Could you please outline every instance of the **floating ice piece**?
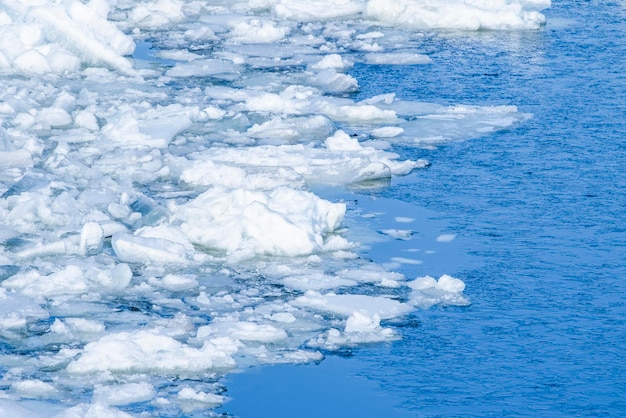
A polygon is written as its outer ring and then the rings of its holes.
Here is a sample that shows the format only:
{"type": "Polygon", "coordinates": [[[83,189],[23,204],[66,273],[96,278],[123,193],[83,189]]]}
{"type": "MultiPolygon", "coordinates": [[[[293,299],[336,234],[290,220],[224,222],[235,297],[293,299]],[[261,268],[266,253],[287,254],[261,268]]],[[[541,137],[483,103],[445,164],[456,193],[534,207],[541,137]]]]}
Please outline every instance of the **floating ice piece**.
{"type": "Polygon", "coordinates": [[[354,0],[337,0],[333,1],[325,0],[279,0],[273,7],[274,14],[280,18],[301,21],[325,20],[357,15],[363,11],[363,5],[362,1],[354,0]]]}
{"type": "Polygon", "coordinates": [[[128,286],[132,278],[132,272],[128,264],[120,263],[109,269],[102,270],[95,273],[95,277],[93,281],[99,284],[105,290],[115,291],[116,290],[122,290],[128,286]]]}
{"type": "Polygon", "coordinates": [[[240,74],[242,70],[241,66],[231,61],[216,59],[198,59],[188,62],[178,63],[171,69],[166,72],[166,75],[170,77],[206,77],[213,76],[218,77],[222,76],[225,77],[236,76],[240,74]]]}
{"type": "Polygon", "coordinates": [[[307,342],[308,346],[324,348],[330,350],[335,350],[341,347],[352,346],[360,344],[388,341],[399,339],[397,335],[391,328],[384,328],[380,326],[380,318],[378,314],[371,316],[355,311],[347,318],[343,333],[334,327],[319,336],[307,342]]]}
{"type": "Polygon", "coordinates": [[[399,223],[411,223],[415,221],[415,218],[407,217],[395,217],[394,220],[399,223]]]}
{"type": "Polygon", "coordinates": [[[444,275],[439,278],[437,284],[437,288],[447,292],[461,292],[465,289],[465,285],[463,281],[448,275],[444,275]]]}
{"type": "Polygon", "coordinates": [[[232,99],[242,98],[245,103],[245,108],[250,111],[257,112],[269,112],[286,115],[301,115],[310,105],[310,99],[320,94],[319,90],[311,88],[307,88],[300,86],[290,86],[279,94],[271,93],[264,93],[257,95],[248,95],[242,92],[242,97],[233,96],[232,99]]]}
{"type": "Polygon", "coordinates": [[[340,277],[345,278],[350,280],[354,280],[360,283],[369,283],[384,287],[397,288],[405,281],[405,277],[401,273],[387,271],[377,266],[369,266],[357,269],[342,270],[336,273],[340,277]]]}
{"type": "MultiPolygon", "coordinates": [[[[200,160],[211,161],[215,164],[220,163],[241,166],[241,170],[254,166],[263,167],[276,167],[276,171],[282,167],[289,167],[296,173],[302,176],[308,184],[341,185],[347,185],[364,181],[386,179],[394,175],[405,175],[414,169],[427,167],[428,163],[424,160],[410,161],[399,161],[397,154],[368,147],[361,145],[356,138],[352,138],[339,130],[336,134],[326,140],[324,149],[301,145],[261,146],[242,149],[215,148],[198,154],[193,157],[200,160]]],[[[207,172],[206,178],[224,176],[219,170],[214,173],[207,172]]],[[[200,171],[194,174],[186,174],[185,179],[198,178],[200,171]]],[[[225,186],[233,180],[227,178],[225,186]]],[[[200,168],[205,163],[199,163],[196,167],[200,168]]]]}
{"type": "Polygon", "coordinates": [[[0,151],[0,168],[10,168],[14,167],[19,168],[28,168],[33,166],[34,164],[31,153],[26,150],[14,150],[12,151],[0,151]]]}
{"type": "Polygon", "coordinates": [[[399,123],[400,121],[395,111],[387,109],[382,109],[376,106],[367,104],[341,104],[326,100],[327,101],[318,101],[315,103],[316,111],[325,115],[336,121],[341,122],[370,125],[399,123]]]}
{"type": "Polygon", "coordinates": [[[398,317],[410,312],[413,308],[412,306],[384,296],[376,296],[345,294],[340,295],[333,293],[321,294],[314,291],[307,291],[304,296],[300,296],[291,302],[294,306],[301,307],[305,307],[324,312],[342,315],[348,317],[355,312],[370,316],[377,315],[382,319],[388,319],[398,317]]]}
{"type": "Polygon", "coordinates": [[[155,1],[148,1],[140,2],[132,9],[128,15],[128,24],[133,24],[139,28],[152,29],[162,28],[182,20],[185,16],[183,10],[184,3],[179,0],[157,0],[155,1]]]}
{"type": "Polygon", "coordinates": [[[225,116],[227,112],[215,106],[208,106],[202,110],[207,114],[207,115],[209,119],[214,120],[220,120],[225,116]]]}
{"type": "Polygon", "coordinates": [[[126,146],[145,146],[161,148],[166,148],[172,139],[177,135],[192,126],[194,120],[203,117],[198,107],[185,108],[179,105],[169,105],[167,106],[158,106],[142,113],[128,107],[122,111],[110,117],[107,124],[102,129],[102,134],[117,145],[126,146]]]}
{"type": "Polygon", "coordinates": [[[311,77],[310,81],[311,84],[325,92],[334,94],[343,93],[353,93],[358,91],[359,89],[358,81],[352,76],[340,73],[332,69],[328,69],[322,71],[311,77]]]}
{"type": "Polygon", "coordinates": [[[283,283],[287,286],[293,289],[302,291],[311,290],[317,290],[315,291],[338,288],[344,286],[348,287],[356,285],[358,281],[326,274],[316,273],[318,274],[306,274],[290,276],[283,279],[283,283]]]}
{"type": "Polygon", "coordinates": [[[40,380],[30,379],[13,383],[10,388],[19,395],[24,398],[36,399],[37,398],[48,398],[53,396],[58,393],[57,389],[51,384],[40,380]]]}
{"type": "Polygon", "coordinates": [[[96,402],[92,404],[86,404],[82,403],[70,408],[63,412],[54,416],[54,418],[132,418],[131,415],[103,403],[96,402]]]}
{"type": "Polygon", "coordinates": [[[65,318],[63,321],[57,318],[54,323],[50,327],[50,331],[55,333],[64,334],[101,334],[105,329],[103,322],[81,318],[65,318]]]}
{"type": "Polygon", "coordinates": [[[245,43],[270,43],[278,41],[284,38],[290,31],[289,27],[281,26],[277,27],[273,22],[258,18],[250,18],[234,24],[229,37],[234,41],[245,43]]]}
{"type": "Polygon", "coordinates": [[[370,18],[378,20],[389,25],[398,25],[414,29],[450,29],[473,30],[485,29],[496,30],[525,29],[538,29],[545,21],[545,16],[538,11],[550,7],[551,0],[453,0],[398,0],[391,3],[385,0],[368,0],[365,13],[370,18]]]}
{"type": "Polygon", "coordinates": [[[52,297],[66,295],[78,295],[93,291],[100,291],[109,292],[124,289],[129,283],[133,275],[126,264],[119,264],[112,268],[104,269],[96,268],[85,270],[75,265],[69,265],[59,271],[46,275],[34,270],[17,273],[1,283],[3,287],[15,290],[25,295],[33,297],[39,296],[52,297]]]}
{"type": "Polygon", "coordinates": [[[154,398],[156,394],[154,387],[150,384],[146,382],[142,382],[138,383],[129,383],[113,385],[97,385],[94,387],[93,402],[100,403],[116,406],[124,405],[141,402],[146,402],[154,398]]]}
{"type": "Polygon", "coordinates": [[[182,291],[198,287],[198,281],[192,276],[184,276],[180,275],[168,274],[160,280],[152,279],[148,282],[152,285],[158,286],[171,291],[182,291]]]}
{"type": "Polygon", "coordinates": [[[197,333],[197,338],[201,339],[214,338],[221,338],[226,337],[232,340],[237,341],[269,343],[274,343],[287,339],[287,333],[282,329],[269,324],[261,324],[252,322],[224,320],[215,322],[209,325],[199,327],[197,333]]]}
{"type": "Polygon", "coordinates": [[[380,232],[383,234],[396,239],[403,240],[409,240],[414,233],[414,231],[410,230],[385,229],[387,230],[381,230],[380,232]]]}
{"type": "Polygon", "coordinates": [[[380,330],[380,317],[375,313],[371,318],[357,311],[356,311],[346,320],[345,333],[364,332],[371,332],[375,331],[380,330]]]}
{"type": "Polygon", "coordinates": [[[414,265],[419,265],[423,264],[423,261],[421,260],[411,258],[401,257],[391,257],[391,261],[396,263],[414,265]]]}
{"type": "Polygon", "coordinates": [[[349,61],[338,54],[330,54],[325,56],[318,62],[311,65],[310,64],[310,68],[314,70],[321,70],[334,69],[337,71],[342,71],[350,68],[353,64],[349,61]]]}
{"type": "Polygon", "coordinates": [[[56,128],[68,126],[73,122],[72,118],[68,112],[64,109],[56,107],[52,107],[48,108],[45,108],[38,112],[36,119],[38,123],[44,126],[49,127],[56,128]]]}
{"type": "Polygon", "coordinates": [[[7,197],[23,194],[21,193],[35,191],[48,185],[49,181],[43,175],[39,173],[30,173],[25,175],[7,189],[0,197],[2,199],[9,198],[7,197]]]}
{"type": "Polygon", "coordinates": [[[282,139],[301,142],[304,138],[308,141],[315,139],[322,139],[331,134],[334,130],[333,124],[327,117],[320,115],[315,115],[306,117],[275,117],[261,124],[256,124],[247,130],[247,134],[256,139],[282,139]]]}
{"type": "Polygon", "coordinates": [[[190,261],[187,248],[182,244],[163,238],[137,236],[126,233],[116,233],[112,238],[111,242],[116,255],[123,262],[149,263],[166,264],[185,264],[190,261]]]}
{"type": "Polygon", "coordinates": [[[437,286],[437,282],[433,277],[429,276],[423,276],[425,277],[420,277],[411,282],[408,283],[408,286],[415,290],[422,290],[431,288],[435,288],[437,286]]]}
{"type": "Polygon", "coordinates": [[[25,295],[33,297],[42,296],[46,296],[50,297],[62,295],[76,295],[85,293],[91,289],[82,269],[77,266],[70,265],[59,271],[48,275],[43,275],[34,270],[22,273],[19,273],[4,281],[1,286],[16,290],[25,295]]]}
{"type": "Polygon", "coordinates": [[[422,308],[427,308],[436,304],[463,306],[469,305],[469,301],[462,295],[465,285],[463,281],[448,275],[443,275],[437,280],[429,276],[420,277],[406,284],[413,290],[411,297],[411,303],[422,308]]]}
{"type": "Polygon", "coordinates": [[[48,312],[32,300],[19,294],[7,291],[5,281],[0,288],[0,328],[5,329],[16,329],[25,327],[27,323],[43,319],[47,319],[49,316],[48,312]]]}
{"type": "Polygon", "coordinates": [[[235,363],[231,356],[232,352],[223,351],[207,341],[201,348],[197,349],[182,343],[168,336],[161,334],[155,330],[141,330],[133,332],[122,332],[108,335],[86,345],[81,356],[67,366],[67,372],[74,374],[86,374],[106,372],[124,374],[147,373],[159,373],[163,374],[176,373],[186,374],[204,372],[218,369],[222,370],[234,367],[235,363]]]}
{"type": "Polygon", "coordinates": [[[26,407],[23,402],[16,401],[7,399],[0,399],[0,416],[6,417],[17,418],[42,418],[43,416],[35,410],[26,407]]]}
{"type": "Polygon", "coordinates": [[[269,190],[283,186],[287,186],[295,188],[303,188],[305,185],[304,181],[300,175],[288,167],[263,167],[239,166],[231,164],[225,164],[215,163],[210,160],[201,160],[193,162],[192,166],[186,169],[181,173],[180,180],[188,184],[203,186],[221,186],[232,189],[269,190]]]}
{"type": "Polygon", "coordinates": [[[93,65],[106,65],[124,73],[132,73],[131,63],[123,56],[132,54],[135,46],[133,41],[116,28],[113,24],[90,9],[79,1],[70,1],[66,10],[61,6],[50,5],[35,7],[28,15],[44,26],[43,30],[50,37],[57,40],[87,63],[93,65]]]}
{"type": "Polygon", "coordinates": [[[327,149],[334,151],[360,151],[364,149],[359,143],[357,139],[348,135],[343,131],[339,130],[332,136],[327,138],[324,143],[327,149]]]}
{"type": "Polygon", "coordinates": [[[88,222],[83,225],[81,232],[79,248],[80,253],[84,255],[91,255],[99,253],[102,249],[103,245],[104,232],[101,226],[96,222],[88,222]]]}
{"type": "Polygon", "coordinates": [[[198,391],[188,387],[185,387],[179,391],[178,396],[179,401],[186,403],[192,402],[193,403],[202,404],[202,408],[214,408],[223,404],[225,400],[224,396],[215,394],[198,391]]]}
{"type": "Polygon", "coordinates": [[[72,244],[65,240],[61,240],[45,244],[38,244],[34,246],[15,253],[18,259],[30,259],[38,257],[47,257],[64,255],[72,253],[74,249],[72,244]]]}
{"type": "Polygon", "coordinates": [[[400,127],[388,126],[390,127],[385,127],[373,129],[371,133],[373,137],[380,138],[392,138],[404,133],[404,129],[400,127]]]}
{"type": "MultiPolygon", "coordinates": [[[[293,256],[306,255],[325,250],[325,237],[341,225],[345,211],[345,204],[327,202],[311,193],[282,187],[267,192],[242,190],[231,190],[215,187],[202,194],[192,201],[179,207],[173,215],[172,219],[181,223],[180,229],[193,243],[204,247],[226,251],[230,257],[253,257],[258,254],[267,254],[283,256],[293,256]]],[[[344,242],[345,248],[349,248],[348,242],[344,242]]]]}
{"type": "Polygon", "coordinates": [[[74,115],[74,125],[85,128],[91,131],[98,131],[100,128],[96,116],[92,112],[84,110],[80,110],[82,111],[77,111],[74,115]]]}
{"type": "Polygon", "coordinates": [[[438,145],[452,141],[464,140],[477,137],[504,129],[529,119],[532,115],[520,112],[516,106],[474,106],[460,105],[448,107],[432,107],[424,109],[425,113],[419,114],[416,109],[411,109],[407,102],[398,101],[391,104],[390,107],[395,109],[401,116],[404,112],[417,114],[413,120],[403,123],[402,128],[406,131],[401,135],[397,136],[394,141],[403,142],[420,146],[429,145],[438,145]]]}
{"type": "MultiPolygon", "coordinates": [[[[245,103],[239,106],[248,111],[286,115],[320,114],[328,117],[334,121],[368,125],[384,124],[396,124],[402,122],[395,111],[390,109],[383,109],[371,103],[364,102],[355,104],[352,100],[322,96],[322,91],[314,87],[297,85],[291,85],[279,93],[264,93],[240,91],[227,91],[223,89],[213,89],[207,92],[215,98],[225,98],[245,103]]],[[[323,70],[324,77],[320,76],[321,87],[332,87],[334,83],[339,82],[335,86],[345,87],[350,85],[354,86],[354,82],[342,74],[337,73],[333,70],[323,70]]]]}
{"type": "Polygon", "coordinates": [[[443,234],[439,236],[438,236],[436,240],[437,242],[448,243],[453,241],[456,237],[456,235],[454,234],[443,234]]]}

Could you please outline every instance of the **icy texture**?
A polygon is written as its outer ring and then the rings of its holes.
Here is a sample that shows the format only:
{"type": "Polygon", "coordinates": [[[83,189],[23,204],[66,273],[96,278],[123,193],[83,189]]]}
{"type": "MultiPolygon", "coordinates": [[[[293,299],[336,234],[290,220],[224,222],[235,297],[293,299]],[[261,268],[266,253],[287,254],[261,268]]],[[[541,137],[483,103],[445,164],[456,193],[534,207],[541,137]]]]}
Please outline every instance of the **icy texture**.
{"type": "MultiPolygon", "coordinates": [[[[391,93],[356,101],[360,81],[348,72],[356,65],[416,65],[430,62],[415,32],[421,28],[526,29],[539,26],[547,1],[338,1],[267,0],[210,2],[103,0],[78,1],[12,0],[0,4],[0,258],[0,365],[4,371],[0,416],[125,417],[147,412],[181,417],[224,403],[219,379],[230,370],[252,365],[320,361],[323,351],[403,338],[393,326],[414,310],[437,304],[467,306],[463,281],[452,277],[408,279],[361,257],[361,246],[349,237],[350,202],[313,193],[330,187],[368,191],[389,185],[390,178],[428,167],[427,160],[406,157],[406,147],[430,148],[506,129],[530,117],[513,106],[442,105],[399,100],[391,93]],[[22,400],[37,401],[36,411],[22,400]]],[[[412,239],[413,230],[382,227],[378,239],[412,239]]],[[[400,255],[393,260],[420,263],[400,255]]],[[[439,242],[449,242],[453,237],[442,235],[439,242]]]]}
{"type": "Polygon", "coordinates": [[[59,4],[51,2],[30,2],[17,0],[4,2],[0,9],[4,14],[4,24],[0,25],[0,68],[10,69],[16,72],[40,74],[49,73],[60,73],[79,70],[81,64],[102,65],[127,73],[133,71],[130,62],[123,57],[133,53],[135,45],[131,38],[124,34],[111,22],[106,19],[110,7],[104,0],[94,0],[85,5],[78,1],[69,1],[59,4]]]}
{"type": "Polygon", "coordinates": [[[545,22],[545,17],[538,11],[550,7],[552,0],[448,0],[444,1],[434,0],[400,0],[392,2],[384,0],[368,0],[366,14],[370,17],[392,25],[401,25],[415,29],[455,29],[470,30],[489,29],[493,30],[512,29],[536,29],[545,22]]]}

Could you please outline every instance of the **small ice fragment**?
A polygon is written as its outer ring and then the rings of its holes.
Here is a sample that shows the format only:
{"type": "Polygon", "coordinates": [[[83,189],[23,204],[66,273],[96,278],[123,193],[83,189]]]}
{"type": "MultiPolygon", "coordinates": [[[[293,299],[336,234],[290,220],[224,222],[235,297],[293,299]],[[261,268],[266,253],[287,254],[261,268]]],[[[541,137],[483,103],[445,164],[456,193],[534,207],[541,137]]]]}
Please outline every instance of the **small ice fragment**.
{"type": "MultiPolygon", "coordinates": [[[[8,292],[4,287],[0,287],[0,327],[5,330],[10,329],[16,329],[24,327],[28,322],[35,321],[42,319],[47,319],[49,316],[48,312],[31,299],[12,292],[8,292]]],[[[5,282],[1,284],[6,287],[5,282]]]]}
{"type": "Polygon", "coordinates": [[[32,167],[34,163],[31,156],[31,153],[26,150],[14,150],[10,151],[0,151],[0,168],[32,167]]]}
{"type": "Polygon", "coordinates": [[[131,415],[102,403],[98,403],[88,404],[82,403],[68,409],[59,414],[54,416],[56,418],[132,418],[131,415]]]}
{"type": "Polygon", "coordinates": [[[198,286],[198,281],[192,276],[177,275],[173,274],[168,274],[159,281],[155,280],[150,282],[150,283],[171,291],[181,291],[190,289],[194,288],[198,286]]]}
{"type": "Polygon", "coordinates": [[[133,332],[122,332],[108,335],[86,345],[81,356],[69,364],[66,369],[70,374],[88,374],[102,372],[110,372],[123,374],[150,373],[174,373],[178,372],[189,373],[208,371],[215,368],[223,369],[233,367],[235,363],[228,352],[209,343],[198,349],[178,341],[155,330],[141,330],[133,332]]]}
{"type": "Polygon", "coordinates": [[[419,265],[423,264],[423,260],[412,259],[401,257],[393,257],[390,259],[394,262],[402,264],[419,265]]]}
{"type": "Polygon", "coordinates": [[[288,312],[280,312],[274,314],[270,316],[270,319],[276,322],[287,323],[292,323],[296,321],[296,317],[292,314],[288,312]]]}
{"type": "Polygon", "coordinates": [[[114,385],[95,385],[93,397],[95,402],[102,402],[111,405],[118,406],[141,402],[145,402],[151,400],[157,394],[154,388],[151,384],[144,382],[138,383],[130,383],[114,385]]]}
{"type": "Polygon", "coordinates": [[[178,396],[179,400],[186,401],[192,401],[196,403],[200,403],[205,404],[204,407],[209,408],[213,408],[223,404],[224,400],[225,400],[224,396],[219,395],[210,393],[201,392],[197,392],[191,388],[185,387],[179,392],[178,396]]]}
{"type": "MultiPolygon", "coordinates": [[[[38,380],[30,379],[32,380],[25,380],[13,383],[11,387],[13,391],[17,392],[21,397],[33,399],[38,398],[46,398],[55,395],[57,392],[57,390],[52,384],[38,380]]],[[[2,408],[0,408],[0,413],[2,413],[2,408]]]]}
{"type": "Polygon", "coordinates": [[[414,218],[406,217],[395,217],[395,221],[399,223],[410,223],[415,221],[415,219],[414,218]]]}
{"type": "Polygon", "coordinates": [[[111,269],[100,272],[97,276],[97,280],[104,288],[111,290],[120,290],[126,288],[129,284],[132,278],[132,272],[129,266],[124,263],[120,263],[111,269]]]}
{"type": "Polygon", "coordinates": [[[277,27],[273,22],[257,18],[250,18],[250,19],[236,23],[230,33],[232,40],[244,43],[270,43],[278,41],[284,38],[291,30],[287,27],[277,27]]]}
{"type": "Polygon", "coordinates": [[[352,66],[352,63],[344,59],[338,54],[331,54],[325,56],[318,62],[309,67],[314,70],[319,70],[334,69],[338,71],[344,70],[352,66]]]}
{"type": "Polygon", "coordinates": [[[215,120],[219,120],[223,118],[226,114],[226,111],[214,106],[209,106],[203,109],[203,110],[207,115],[209,119],[215,120]]]}
{"type": "Polygon", "coordinates": [[[119,259],[125,262],[154,263],[176,264],[187,263],[188,261],[186,248],[181,244],[166,239],[135,236],[124,233],[116,233],[112,238],[112,245],[115,252],[119,259]]]}
{"type": "Polygon", "coordinates": [[[91,112],[83,110],[77,111],[74,115],[74,122],[76,126],[83,127],[91,131],[95,131],[99,130],[99,125],[96,116],[91,112]]]}
{"type": "Polygon", "coordinates": [[[375,314],[371,317],[363,314],[357,311],[356,311],[346,320],[345,331],[346,333],[355,332],[373,332],[380,329],[380,319],[379,315],[375,314]]]}
{"type": "Polygon", "coordinates": [[[338,72],[333,69],[327,69],[313,76],[310,80],[313,85],[328,93],[353,93],[358,91],[359,89],[358,81],[352,76],[338,72]]]}
{"type": "Polygon", "coordinates": [[[461,292],[465,289],[465,285],[463,281],[448,275],[443,274],[439,279],[437,283],[437,288],[447,292],[461,292]]]}
{"type": "Polygon", "coordinates": [[[78,333],[84,333],[95,334],[104,332],[105,328],[104,324],[98,321],[82,318],[67,318],[64,320],[66,329],[73,332],[78,333]]]}
{"type": "Polygon", "coordinates": [[[20,291],[23,295],[36,297],[44,296],[77,295],[89,291],[89,285],[82,269],[74,265],[70,265],[50,275],[43,275],[34,270],[30,270],[25,272],[16,274],[3,282],[2,286],[20,291]]]}
{"type": "Polygon", "coordinates": [[[332,293],[323,294],[313,291],[307,291],[304,296],[300,296],[291,302],[294,306],[301,307],[306,307],[320,311],[333,313],[347,317],[351,316],[356,311],[369,316],[377,315],[382,319],[388,319],[397,317],[403,315],[413,308],[411,306],[390,298],[382,296],[374,296],[345,294],[339,295],[332,293]]]}
{"type": "Polygon", "coordinates": [[[423,277],[417,277],[414,281],[407,283],[410,288],[416,290],[422,290],[437,287],[437,281],[433,277],[429,276],[425,276],[423,277]]]}
{"type": "Polygon", "coordinates": [[[317,274],[307,274],[287,277],[283,279],[283,283],[288,287],[293,289],[302,291],[309,290],[318,290],[331,289],[333,288],[353,286],[358,283],[354,280],[348,279],[326,274],[319,273],[317,274]]]}
{"type": "Polygon", "coordinates": [[[373,129],[371,133],[373,137],[378,138],[392,138],[404,133],[404,129],[400,127],[395,127],[391,126],[389,127],[385,127],[373,129]]]}
{"type": "Polygon", "coordinates": [[[81,232],[79,250],[82,255],[94,255],[102,251],[104,232],[101,226],[96,222],[87,222],[83,227],[81,232]]]}
{"type": "Polygon", "coordinates": [[[242,341],[255,341],[265,343],[269,343],[284,340],[288,337],[287,333],[282,329],[268,324],[258,324],[251,322],[237,322],[231,327],[230,334],[232,337],[242,341]]]}
{"type": "Polygon", "coordinates": [[[414,232],[410,230],[401,230],[391,229],[388,229],[379,231],[383,234],[395,239],[402,240],[410,240],[412,235],[414,234],[414,232]]]}
{"type": "Polygon", "coordinates": [[[436,240],[437,242],[448,243],[454,240],[456,236],[455,234],[443,234],[439,236],[438,236],[436,240]]]}
{"type": "Polygon", "coordinates": [[[24,176],[5,191],[0,197],[2,199],[6,198],[10,196],[19,195],[25,192],[29,192],[40,189],[49,184],[49,180],[48,180],[42,175],[32,174],[28,174],[24,176]]]}
{"type": "Polygon", "coordinates": [[[342,130],[338,130],[334,135],[326,139],[325,142],[326,148],[333,151],[358,151],[363,149],[363,148],[355,137],[351,137],[342,130]]]}

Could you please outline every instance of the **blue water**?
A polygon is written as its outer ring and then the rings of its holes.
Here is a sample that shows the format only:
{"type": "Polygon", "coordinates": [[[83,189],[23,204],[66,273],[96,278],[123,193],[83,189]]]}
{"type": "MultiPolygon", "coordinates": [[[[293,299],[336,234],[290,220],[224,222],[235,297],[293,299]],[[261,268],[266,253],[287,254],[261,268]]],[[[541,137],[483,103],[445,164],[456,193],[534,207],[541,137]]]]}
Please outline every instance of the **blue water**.
{"type": "MultiPolygon", "coordinates": [[[[398,327],[404,338],[394,343],[374,345],[353,351],[350,359],[327,366],[320,379],[329,385],[340,376],[366,378],[371,385],[354,387],[355,394],[368,401],[384,395],[388,415],[429,416],[626,416],[626,145],[626,3],[615,1],[556,1],[546,13],[549,23],[543,30],[527,32],[440,33],[424,39],[424,49],[434,61],[431,65],[403,67],[355,66],[351,73],[359,80],[362,98],[395,91],[398,97],[446,104],[517,105],[521,111],[534,114],[532,119],[514,129],[430,150],[397,149],[405,157],[427,157],[432,167],[392,181],[391,186],[373,196],[362,194],[352,196],[361,207],[385,203],[391,216],[408,216],[410,206],[419,220],[417,230],[457,234],[454,244],[437,250],[437,255],[405,268],[407,276],[448,273],[464,280],[471,306],[462,308],[434,308],[418,312],[398,327]]],[[[280,400],[294,396],[331,405],[322,416],[383,416],[353,402],[325,398],[322,388],[302,387],[308,375],[299,368],[269,368],[231,377],[228,394],[236,398],[222,410],[244,417],[321,416],[317,410],[280,408],[280,400]],[[270,385],[279,375],[285,389],[272,395],[245,389],[270,385]],[[264,415],[262,407],[274,404],[272,415],[264,415]],[[353,415],[345,415],[345,405],[352,405],[353,415]]],[[[372,245],[367,255],[379,262],[401,254],[397,243],[372,245]]]]}

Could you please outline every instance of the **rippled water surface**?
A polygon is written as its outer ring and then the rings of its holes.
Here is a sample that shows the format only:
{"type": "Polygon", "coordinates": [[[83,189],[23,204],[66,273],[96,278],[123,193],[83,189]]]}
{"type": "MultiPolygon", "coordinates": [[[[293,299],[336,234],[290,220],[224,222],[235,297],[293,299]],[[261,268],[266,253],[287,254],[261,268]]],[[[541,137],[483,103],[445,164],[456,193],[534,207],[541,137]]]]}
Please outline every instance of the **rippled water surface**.
{"type": "MultiPolygon", "coordinates": [[[[351,216],[357,217],[356,207],[382,208],[391,216],[415,216],[420,220],[413,243],[372,244],[368,255],[380,263],[413,251],[423,264],[404,264],[407,276],[447,272],[463,279],[471,306],[420,311],[402,327],[402,341],[355,350],[344,375],[366,377],[374,386],[358,389],[364,397],[382,393],[394,396],[392,411],[416,416],[451,415],[618,416],[626,413],[626,250],[626,177],[623,172],[626,161],[626,6],[625,2],[557,1],[546,13],[549,23],[540,31],[521,32],[440,33],[424,39],[423,47],[433,64],[412,67],[356,65],[351,72],[359,81],[363,98],[394,91],[398,97],[446,104],[517,105],[521,111],[534,114],[531,120],[514,129],[430,150],[404,150],[404,156],[429,158],[432,167],[392,181],[391,187],[373,195],[355,193],[351,216]],[[419,238],[437,233],[455,234],[457,239],[431,253],[418,252],[419,238]]],[[[287,383],[283,396],[307,378],[295,367],[286,376],[282,370],[269,368],[251,375],[233,376],[230,392],[236,399],[224,408],[248,417],[274,399],[245,391],[250,379],[262,386],[278,373],[287,383]],[[249,396],[237,401],[238,392],[249,396]]],[[[339,416],[346,401],[335,399],[337,407],[325,416],[339,416]]],[[[309,388],[308,397],[324,396],[321,389],[309,388]]],[[[288,411],[277,407],[273,416],[290,416],[288,411]]],[[[297,416],[311,416],[303,409],[297,416]]]]}

